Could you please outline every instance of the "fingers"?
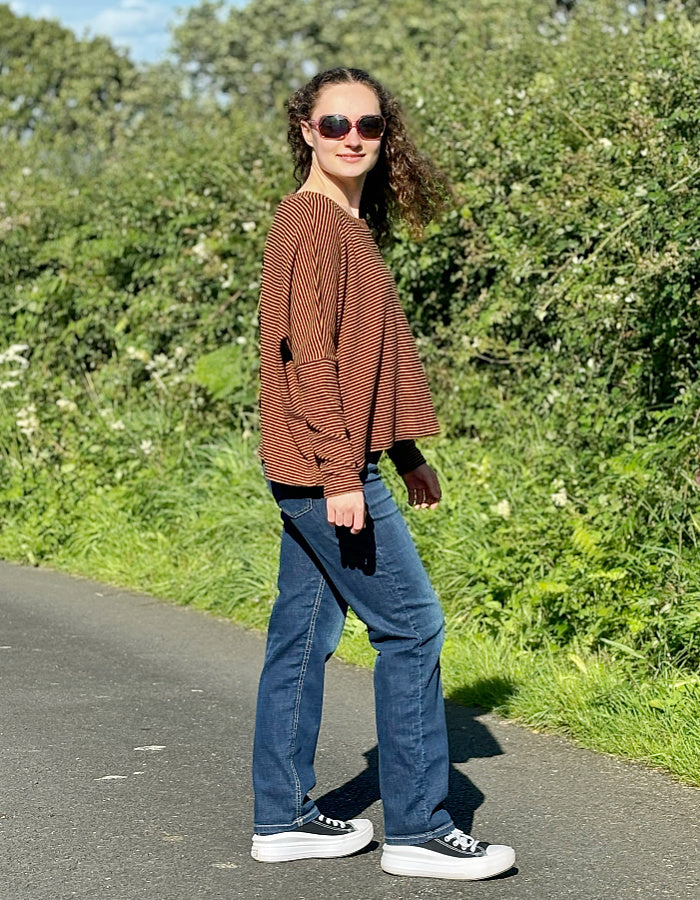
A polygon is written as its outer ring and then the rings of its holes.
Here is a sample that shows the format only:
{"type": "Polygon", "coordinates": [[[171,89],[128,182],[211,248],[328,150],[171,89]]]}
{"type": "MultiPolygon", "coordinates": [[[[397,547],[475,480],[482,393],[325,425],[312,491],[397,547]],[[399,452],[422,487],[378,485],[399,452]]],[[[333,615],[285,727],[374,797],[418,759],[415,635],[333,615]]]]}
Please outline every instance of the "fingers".
{"type": "Polygon", "coordinates": [[[402,475],[406,484],[409,504],[415,508],[428,509],[435,509],[441,498],[441,491],[438,478],[435,472],[428,464],[424,463],[416,469],[402,475]]]}
{"type": "Polygon", "coordinates": [[[420,492],[413,494],[409,494],[409,505],[410,505],[416,508],[425,509],[427,508],[434,509],[438,506],[440,498],[425,492],[420,492]]]}
{"type": "Polygon", "coordinates": [[[359,514],[354,517],[354,521],[350,527],[352,534],[358,534],[364,528],[365,512],[364,505],[359,514]]]}
{"type": "Polygon", "coordinates": [[[409,505],[419,508],[425,508],[428,504],[428,495],[424,488],[420,487],[409,488],[408,493],[408,499],[409,505]]]}
{"type": "Polygon", "coordinates": [[[327,512],[327,520],[332,526],[349,528],[352,534],[357,534],[364,528],[365,520],[365,506],[364,493],[359,491],[329,497],[326,502],[327,512]]]}
{"type": "Polygon", "coordinates": [[[408,493],[408,501],[411,506],[418,508],[428,508],[432,509],[436,508],[441,498],[441,490],[437,478],[434,477],[429,479],[412,481],[407,485],[408,493]]]}

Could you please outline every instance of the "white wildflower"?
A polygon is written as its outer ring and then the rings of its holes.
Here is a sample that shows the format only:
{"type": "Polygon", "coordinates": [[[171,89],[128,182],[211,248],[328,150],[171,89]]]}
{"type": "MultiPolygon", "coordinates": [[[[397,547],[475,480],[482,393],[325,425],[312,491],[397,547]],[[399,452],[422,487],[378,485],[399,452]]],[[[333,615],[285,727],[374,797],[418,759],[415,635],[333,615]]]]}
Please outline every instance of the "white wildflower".
{"type": "Polygon", "coordinates": [[[511,505],[508,499],[505,498],[500,501],[493,507],[493,511],[499,516],[504,519],[510,518],[511,514],[511,505]]]}
{"type": "Polygon", "coordinates": [[[34,171],[29,167],[24,167],[22,168],[21,173],[24,177],[28,177],[32,175],[32,171],[34,171]]]}
{"type": "Polygon", "coordinates": [[[152,439],[143,439],[140,443],[140,448],[142,452],[146,455],[150,455],[154,447],[152,439]]]}
{"type": "Polygon", "coordinates": [[[203,262],[208,260],[210,258],[210,254],[205,242],[206,241],[201,240],[191,248],[192,254],[203,262]]]}
{"type": "Polygon", "coordinates": [[[611,140],[607,138],[603,137],[598,139],[598,145],[605,149],[611,149],[613,145],[611,140]]]}
{"type": "Polygon", "coordinates": [[[150,361],[150,354],[144,349],[135,347],[131,345],[126,348],[127,356],[133,360],[137,360],[145,364],[150,361]]]}
{"type": "Polygon", "coordinates": [[[115,421],[110,424],[110,429],[114,431],[125,431],[125,425],[121,419],[115,421]]]}
{"type": "Polygon", "coordinates": [[[35,404],[31,403],[17,412],[16,417],[17,425],[19,429],[27,438],[31,438],[34,433],[38,430],[40,425],[39,420],[36,414],[36,408],[35,404]]]}
{"type": "Polygon", "coordinates": [[[254,221],[246,221],[241,224],[242,230],[247,233],[254,231],[258,224],[254,221]]]}
{"type": "Polygon", "coordinates": [[[159,372],[161,373],[166,372],[174,368],[174,362],[168,358],[167,354],[159,353],[151,360],[149,362],[146,367],[150,372],[159,372]]]}
{"type": "Polygon", "coordinates": [[[61,397],[56,402],[57,407],[63,412],[74,412],[78,410],[77,404],[73,401],[69,399],[61,397]]]}
{"type": "Polygon", "coordinates": [[[0,363],[8,363],[20,366],[20,368],[28,368],[29,362],[22,354],[26,352],[29,348],[28,344],[20,343],[10,345],[4,352],[0,353],[0,363]]]}
{"type": "Polygon", "coordinates": [[[22,355],[29,350],[28,344],[20,343],[16,343],[11,345],[4,351],[0,353],[0,364],[5,364],[13,367],[10,370],[4,373],[5,377],[0,384],[0,390],[4,390],[16,387],[19,385],[24,373],[29,366],[29,361],[22,355]]]}
{"type": "Polygon", "coordinates": [[[239,335],[236,339],[236,343],[241,346],[245,345],[247,343],[247,339],[245,336],[239,335]]]}
{"type": "Polygon", "coordinates": [[[550,499],[554,506],[561,508],[567,505],[569,501],[567,491],[565,486],[563,486],[558,490],[550,495],[550,499]]]}

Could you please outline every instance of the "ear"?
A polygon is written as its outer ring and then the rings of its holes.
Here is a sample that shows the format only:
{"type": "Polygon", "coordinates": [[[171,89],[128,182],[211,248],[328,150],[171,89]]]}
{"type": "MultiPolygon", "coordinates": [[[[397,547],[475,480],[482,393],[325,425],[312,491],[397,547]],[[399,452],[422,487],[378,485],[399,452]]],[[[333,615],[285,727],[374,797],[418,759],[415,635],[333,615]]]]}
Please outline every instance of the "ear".
{"type": "Polygon", "coordinates": [[[308,146],[313,147],[312,129],[306,121],[301,121],[301,130],[304,141],[306,142],[308,146]]]}

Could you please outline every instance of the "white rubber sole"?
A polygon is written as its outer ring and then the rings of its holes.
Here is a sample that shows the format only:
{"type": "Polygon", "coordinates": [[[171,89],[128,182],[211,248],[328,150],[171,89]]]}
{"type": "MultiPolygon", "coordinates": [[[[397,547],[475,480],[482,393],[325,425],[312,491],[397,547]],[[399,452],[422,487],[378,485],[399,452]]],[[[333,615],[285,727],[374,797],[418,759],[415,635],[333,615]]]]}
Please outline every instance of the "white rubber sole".
{"type": "Polygon", "coordinates": [[[365,847],[374,838],[373,825],[369,819],[353,819],[348,822],[356,828],[353,832],[338,836],[315,835],[302,832],[287,832],[270,835],[253,835],[251,856],[259,862],[280,862],[311,858],[331,858],[347,856],[365,847]]]}
{"type": "Polygon", "coordinates": [[[504,845],[489,845],[485,856],[461,859],[416,846],[393,846],[384,845],[381,860],[381,868],[388,874],[458,880],[480,880],[489,878],[506,871],[512,867],[515,861],[515,851],[511,847],[504,845]]]}

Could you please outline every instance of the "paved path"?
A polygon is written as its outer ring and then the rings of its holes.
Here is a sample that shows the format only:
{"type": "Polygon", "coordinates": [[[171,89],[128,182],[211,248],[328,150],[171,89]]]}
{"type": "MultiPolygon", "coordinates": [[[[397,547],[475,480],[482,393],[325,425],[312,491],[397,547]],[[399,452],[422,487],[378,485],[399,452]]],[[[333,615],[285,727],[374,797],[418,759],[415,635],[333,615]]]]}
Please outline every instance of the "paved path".
{"type": "MultiPolygon", "coordinates": [[[[472,710],[448,707],[454,762],[451,807],[461,823],[482,837],[515,845],[519,869],[488,882],[464,883],[391,877],[380,872],[378,846],[350,859],[260,865],[249,857],[251,794],[249,767],[256,684],[263,653],[263,638],[213,617],[84,580],[0,563],[0,729],[0,897],[4,900],[141,900],[191,900],[195,898],[285,900],[444,898],[617,900],[700,897],[699,791],[674,784],[664,776],[575,748],[556,738],[539,735],[472,710]]],[[[318,753],[319,798],[323,810],[345,818],[367,810],[381,842],[370,673],[338,663],[330,665],[324,726],[318,753]]]]}

